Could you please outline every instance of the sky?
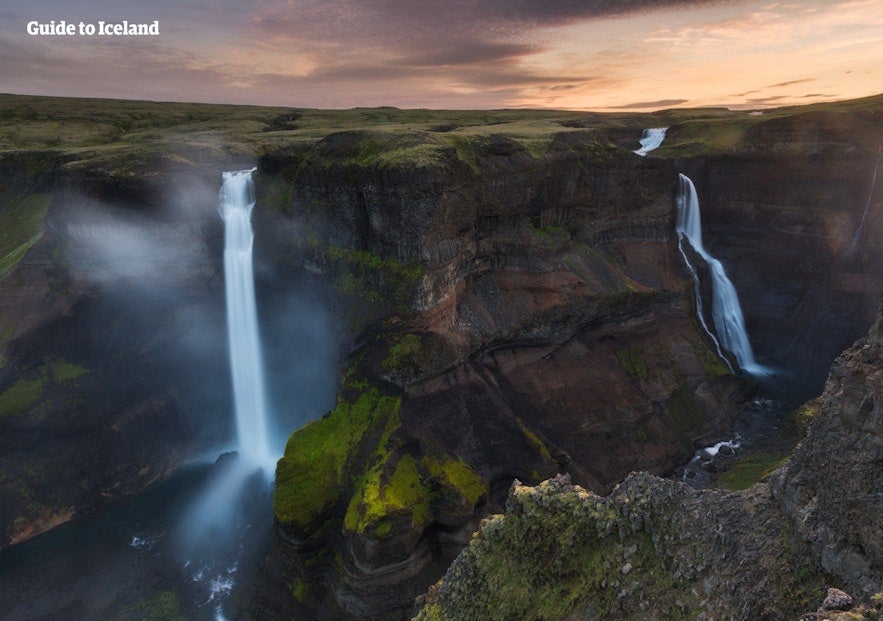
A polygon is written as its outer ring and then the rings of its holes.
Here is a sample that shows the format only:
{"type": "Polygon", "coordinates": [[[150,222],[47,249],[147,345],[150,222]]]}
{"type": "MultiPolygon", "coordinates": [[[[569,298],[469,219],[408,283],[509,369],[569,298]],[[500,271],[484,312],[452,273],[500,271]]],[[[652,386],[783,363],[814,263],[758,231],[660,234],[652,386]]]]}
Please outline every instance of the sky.
{"type": "Polygon", "coordinates": [[[335,108],[388,105],[404,108],[490,109],[502,108],[541,108],[644,111],[675,107],[720,106],[749,109],[855,98],[883,92],[883,0],[811,0],[799,2],[760,0],[242,0],[5,0],[0,8],[0,92],[26,94],[335,108]],[[28,35],[28,22],[48,24],[51,20],[78,23],[159,23],[159,36],[28,35]]]}

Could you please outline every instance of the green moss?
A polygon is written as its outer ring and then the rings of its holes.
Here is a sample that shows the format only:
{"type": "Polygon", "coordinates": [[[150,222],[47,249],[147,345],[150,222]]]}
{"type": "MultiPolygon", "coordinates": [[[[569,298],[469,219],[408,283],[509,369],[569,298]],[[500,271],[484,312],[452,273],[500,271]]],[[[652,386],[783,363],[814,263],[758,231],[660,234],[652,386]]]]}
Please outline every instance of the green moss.
{"type": "Polygon", "coordinates": [[[548,461],[552,460],[551,454],[548,448],[544,442],[522,422],[520,418],[515,418],[523,435],[529,445],[533,447],[536,452],[543,457],[544,460],[548,461]]]}
{"type": "Polygon", "coordinates": [[[460,160],[469,166],[476,174],[480,173],[480,167],[477,154],[475,150],[475,146],[474,139],[470,137],[457,134],[443,136],[443,139],[455,148],[459,160],[460,160]]]}
{"type": "Polygon", "coordinates": [[[387,536],[392,531],[392,521],[399,517],[409,517],[412,524],[423,525],[428,523],[430,516],[428,491],[417,468],[417,463],[412,455],[404,455],[395,465],[390,476],[386,477],[386,464],[381,464],[371,469],[364,479],[356,495],[352,498],[345,517],[344,526],[347,530],[362,532],[372,532],[379,537],[387,536]]]}
{"type": "Polygon", "coordinates": [[[388,370],[398,368],[410,361],[412,361],[422,352],[422,345],[420,337],[416,334],[408,333],[396,341],[394,345],[390,348],[386,358],[382,361],[381,365],[383,369],[388,370]]]}
{"type": "Polygon", "coordinates": [[[692,342],[694,351],[703,368],[706,378],[712,380],[732,374],[729,368],[723,360],[703,341],[697,338],[692,342]]]}
{"type": "Polygon", "coordinates": [[[41,369],[47,376],[51,376],[55,382],[68,382],[88,373],[88,370],[78,365],[73,364],[61,358],[49,358],[41,369]]]}
{"type": "Polygon", "coordinates": [[[656,153],[660,157],[681,157],[698,154],[719,153],[738,149],[744,137],[746,130],[754,124],[763,121],[763,117],[751,117],[746,115],[727,118],[689,120],[671,127],[666,134],[666,139],[656,153]]]}
{"type": "Polygon", "coordinates": [[[46,381],[44,377],[39,377],[35,379],[20,380],[11,386],[0,395],[0,418],[11,415],[20,415],[28,411],[37,401],[41,397],[46,386],[46,381]]]}
{"type": "Polygon", "coordinates": [[[470,545],[450,570],[445,582],[429,590],[427,606],[417,616],[418,620],[516,619],[555,620],[572,618],[638,618],[622,615],[618,593],[625,585],[616,583],[627,547],[631,572],[623,582],[640,581],[643,599],[660,602],[652,612],[657,619],[684,619],[697,602],[687,585],[675,580],[665,571],[651,539],[646,533],[606,535],[613,518],[601,506],[587,506],[574,494],[565,496],[540,493],[533,496],[523,491],[513,500],[521,506],[505,515],[486,519],[470,545]]]}
{"type": "Polygon", "coordinates": [[[788,458],[790,451],[780,452],[753,454],[740,459],[718,477],[714,483],[714,487],[730,490],[744,490],[765,479],[788,458]]]}
{"type": "Polygon", "coordinates": [[[415,168],[438,167],[443,166],[445,159],[442,145],[433,133],[396,128],[389,128],[384,130],[368,130],[348,131],[339,138],[342,143],[345,139],[348,144],[342,147],[340,152],[335,154],[331,161],[349,166],[355,166],[365,168],[391,168],[402,167],[415,168]]]}
{"type": "Polygon", "coordinates": [[[378,305],[388,305],[402,313],[409,312],[412,297],[424,272],[423,266],[418,263],[405,264],[393,258],[380,256],[365,250],[356,250],[332,245],[325,248],[325,257],[332,265],[337,275],[337,287],[345,294],[378,305]]]}
{"type": "Polygon", "coordinates": [[[343,478],[344,467],[351,458],[366,431],[379,420],[397,415],[401,399],[381,394],[373,387],[363,391],[353,403],[340,397],[335,409],[321,419],[312,422],[292,434],[288,441],[284,455],[277,465],[274,511],[277,519],[282,523],[304,528],[323,515],[337,502],[345,482],[343,478]]]}
{"type": "Polygon", "coordinates": [[[540,225],[529,219],[528,226],[533,234],[540,238],[546,245],[557,252],[561,252],[571,245],[571,236],[567,229],[561,226],[549,224],[544,225],[540,225]]]}
{"type": "Polygon", "coordinates": [[[182,613],[180,601],[176,591],[163,591],[140,600],[134,604],[126,606],[120,609],[115,618],[121,621],[186,621],[187,617],[182,613]]]}
{"type": "Polygon", "coordinates": [[[691,392],[685,386],[679,386],[672,394],[666,404],[666,408],[669,414],[673,419],[677,428],[684,431],[689,430],[694,430],[702,425],[703,421],[702,413],[691,392]]]}
{"type": "Polygon", "coordinates": [[[615,354],[623,371],[633,380],[642,380],[646,381],[648,377],[647,363],[643,346],[636,345],[626,349],[620,349],[616,350],[615,354]]]}
{"type": "Polygon", "coordinates": [[[422,461],[430,476],[440,482],[473,505],[477,505],[487,493],[487,487],[483,480],[464,462],[459,459],[440,460],[433,457],[427,457],[422,461]]]}
{"type": "Polygon", "coordinates": [[[14,269],[27,252],[43,236],[43,222],[52,196],[48,194],[31,194],[22,198],[10,201],[0,207],[0,280],[14,269]]]}
{"type": "Polygon", "coordinates": [[[801,434],[805,434],[810,424],[818,414],[818,403],[811,401],[799,407],[790,415],[801,434]]]}
{"type": "Polygon", "coordinates": [[[307,582],[301,579],[295,579],[289,584],[293,597],[299,602],[305,602],[309,598],[310,588],[310,583],[307,582]]]}

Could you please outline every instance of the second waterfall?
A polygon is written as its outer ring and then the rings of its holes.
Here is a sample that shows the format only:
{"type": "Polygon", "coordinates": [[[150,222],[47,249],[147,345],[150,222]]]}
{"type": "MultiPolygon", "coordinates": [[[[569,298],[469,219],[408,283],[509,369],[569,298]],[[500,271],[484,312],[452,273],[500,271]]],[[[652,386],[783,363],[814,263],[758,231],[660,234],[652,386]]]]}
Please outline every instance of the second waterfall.
{"type": "MultiPolygon", "coordinates": [[[[702,242],[701,221],[698,197],[693,183],[686,175],[680,174],[678,183],[677,200],[677,230],[679,237],[679,244],[689,243],[693,250],[706,262],[712,281],[712,318],[719,341],[715,339],[718,345],[735,356],[738,366],[746,373],[757,376],[771,375],[770,369],[756,362],[748,336],[743,315],[735,287],[728,277],[721,262],[705,250],[702,242]]],[[[685,251],[681,248],[685,261],[698,285],[698,274],[685,251]]],[[[702,323],[706,328],[701,305],[701,296],[697,285],[697,312],[702,323]]]]}

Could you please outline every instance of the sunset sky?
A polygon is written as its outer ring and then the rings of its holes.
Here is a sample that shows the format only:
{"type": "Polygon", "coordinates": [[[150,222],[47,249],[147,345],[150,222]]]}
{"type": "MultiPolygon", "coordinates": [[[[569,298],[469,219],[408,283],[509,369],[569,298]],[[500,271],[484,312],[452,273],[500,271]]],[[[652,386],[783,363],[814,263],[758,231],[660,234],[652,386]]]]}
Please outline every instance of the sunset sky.
{"type": "Polygon", "coordinates": [[[683,106],[720,106],[754,108],[859,97],[883,92],[883,0],[814,0],[795,2],[760,0],[446,0],[256,0],[167,0],[162,2],[90,0],[44,1],[7,0],[0,9],[0,92],[30,94],[339,108],[388,105],[400,107],[457,108],[539,107],[600,110],[647,110],[683,106]],[[48,20],[160,22],[159,37],[29,36],[27,22],[48,20]]]}

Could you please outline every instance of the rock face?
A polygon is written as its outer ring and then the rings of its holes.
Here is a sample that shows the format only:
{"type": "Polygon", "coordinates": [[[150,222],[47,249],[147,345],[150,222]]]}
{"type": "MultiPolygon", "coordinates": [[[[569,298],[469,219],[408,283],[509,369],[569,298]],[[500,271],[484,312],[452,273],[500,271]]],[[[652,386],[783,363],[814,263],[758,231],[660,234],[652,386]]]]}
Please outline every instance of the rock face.
{"type": "Polygon", "coordinates": [[[341,244],[368,239],[368,257],[317,247],[314,263],[333,274],[335,255],[350,261],[338,278],[362,287],[352,292],[370,302],[372,295],[356,268],[377,252],[378,272],[396,272],[382,253],[393,253],[398,264],[421,260],[413,288],[418,310],[369,329],[365,343],[352,352],[337,409],[293,435],[277,472],[276,510],[280,542],[272,559],[308,615],[332,618],[406,615],[420,582],[440,573],[483,515],[501,505],[512,478],[537,481],[564,469],[600,493],[638,466],[662,474],[725,429],[743,388],[713,354],[695,324],[689,300],[691,288],[673,240],[672,188],[677,175],[671,165],[571,135],[559,139],[541,160],[500,137],[477,156],[474,172],[450,153],[426,169],[359,167],[340,164],[362,150],[365,136],[332,136],[297,170],[292,201],[319,239],[334,235],[341,244]],[[331,209],[334,232],[319,229],[320,210],[331,209]]]}
{"type": "Polygon", "coordinates": [[[21,196],[46,196],[47,209],[34,244],[0,284],[0,542],[1,548],[43,532],[78,515],[87,514],[121,496],[132,494],[165,477],[208,441],[221,439],[227,431],[192,413],[219,409],[225,399],[223,388],[212,395],[195,391],[200,376],[224,376],[223,314],[212,312],[223,298],[200,226],[148,218],[135,207],[143,196],[136,187],[116,186],[131,204],[97,202],[80,172],[63,169],[63,162],[49,156],[39,161],[6,159],[6,209],[21,196]],[[204,321],[199,332],[184,321],[188,312],[204,321]]]}
{"type": "Polygon", "coordinates": [[[824,393],[817,403],[817,414],[805,441],[798,446],[789,462],[770,479],[773,494],[793,520],[802,537],[809,541],[824,570],[843,580],[849,593],[867,595],[880,589],[883,579],[883,464],[883,335],[880,314],[866,337],[860,340],[833,363],[824,393]]]}
{"type": "MultiPolygon", "coordinates": [[[[697,156],[677,157],[678,167],[695,182],[702,207],[702,219],[707,249],[724,262],[741,298],[747,326],[758,355],[774,367],[794,371],[794,359],[807,361],[789,379],[788,399],[797,404],[816,395],[827,374],[830,361],[863,334],[871,322],[883,279],[883,221],[878,217],[883,203],[883,176],[878,174],[883,131],[879,108],[794,109],[793,114],[763,116],[706,128],[706,135],[732,135],[729,146],[697,156]]],[[[688,132],[689,124],[671,127],[667,139],[675,143],[688,132]]]]}
{"type": "MultiPolygon", "coordinates": [[[[468,548],[458,557],[442,581],[420,600],[418,619],[544,618],[557,619],[699,617],[706,618],[795,618],[820,601],[824,610],[851,608],[849,593],[868,599],[881,588],[883,553],[883,478],[883,420],[878,407],[883,373],[880,313],[869,334],[836,360],[808,433],[786,465],[772,475],[769,484],[760,483],[743,492],[698,491],[679,483],[634,473],[607,498],[595,496],[560,476],[533,488],[514,484],[504,514],[486,519],[468,548]]],[[[856,612],[878,618],[880,595],[856,612]]]]}
{"type": "MultiPolygon", "coordinates": [[[[636,140],[642,126],[672,125],[672,136],[717,120],[742,123],[749,117],[725,111],[670,113],[665,120],[549,112],[431,113],[423,111],[317,111],[44,100],[0,96],[3,123],[64,119],[67,131],[0,157],[0,216],[30,214],[0,266],[0,547],[29,537],[163,478],[195,451],[229,437],[227,372],[220,269],[221,229],[215,212],[220,171],[257,165],[256,257],[259,304],[267,321],[285,323],[303,284],[338,328],[341,380],[336,408],[292,437],[279,469],[276,502],[278,543],[266,565],[253,616],[275,618],[288,613],[338,617],[407,617],[414,596],[441,575],[485,514],[502,510],[512,479],[534,483],[564,471],[594,493],[606,493],[634,468],[662,473],[691,454],[696,444],[720,440],[746,388],[714,356],[693,318],[692,287],[673,241],[675,165],[668,159],[637,157],[617,141],[636,140]]],[[[865,327],[871,321],[860,302],[879,284],[873,256],[877,198],[872,201],[854,268],[827,259],[812,272],[792,269],[795,261],[770,261],[769,248],[841,247],[842,229],[823,226],[825,204],[787,239],[757,235],[788,201],[770,192],[776,183],[801,185],[787,170],[793,157],[798,178],[817,174],[803,154],[833,155],[840,172],[874,158],[870,137],[850,152],[850,131],[872,136],[874,118],[860,116],[829,147],[828,133],[792,133],[775,177],[756,186],[741,182],[765,160],[769,131],[749,134],[737,156],[727,151],[670,155],[696,179],[720,245],[708,244],[719,257],[731,193],[714,194],[732,162],[747,209],[744,260],[732,261],[752,333],[769,318],[767,339],[810,344],[822,326],[824,348],[797,347],[785,366],[801,376],[845,325],[865,327]],[[811,302],[788,306],[788,322],[751,314],[764,300],[750,280],[769,271],[783,281],[799,274],[797,289],[850,272],[850,297],[831,323],[825,313],[839,298],[820,286],[811,302]]],[[[268,366],[279,374],[269,383],[287,387],[296,344],[283,338],[267,346],[268,366]]],[[[830,202],[852,200],[846,209],[854,220],[862,182],[838,175],[830,202]]],[[[281,411],[304,409],[304,395],[280,395],[281,411]]],[[[619,575],[634,576],[642,565],[625,557],[619,575]]],[[[287,430],[300,427],[312,411],[289,417],[287,430]]],[[[316,373],[316,384],[332,384],[334,372],[316,373]]],[[[0,243],[9,242],[4,219],[0,243]]]]}

